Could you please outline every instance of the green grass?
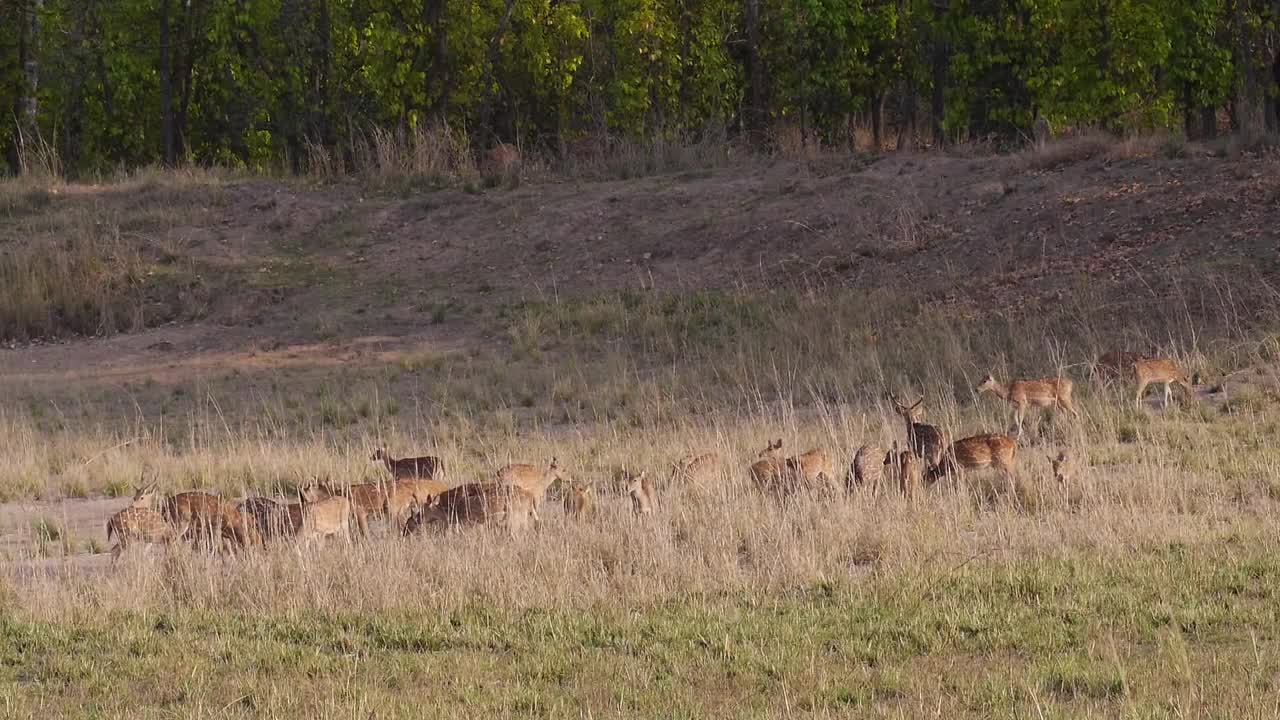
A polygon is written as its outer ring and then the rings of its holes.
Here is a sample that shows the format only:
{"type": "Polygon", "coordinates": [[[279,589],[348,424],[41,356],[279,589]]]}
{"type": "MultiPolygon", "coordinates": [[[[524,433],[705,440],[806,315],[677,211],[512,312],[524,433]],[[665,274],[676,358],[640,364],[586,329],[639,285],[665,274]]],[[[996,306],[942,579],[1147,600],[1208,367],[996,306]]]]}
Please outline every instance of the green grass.
{"type": "Polygon", "coordinates": [[[164,603],[153,610],[84,615],[50,621],[7,612],[0,622],[0,679],[10,684],[7,709],[16,716],[53,712],[59,716],[142,717],[214,715],[236,717],[420,717],[423,713],[473,717],[773,717],[793,715],[929,716],[976,717],[1177,717],[1211,708],[1225,717],[1257,716],[1275,703],[1280,625],[1280,559],[1231,540],[1147,548],[1119,561],[1085,557],[1012,563],[988,562],[820,582],[776,597],[747,594],[677,596],[656,604],[619,603],[585,608],[508,608],[493,604],[432,607],[418,598],[377,613],[308,607],[276,611],[188,609],[164,603]]]}

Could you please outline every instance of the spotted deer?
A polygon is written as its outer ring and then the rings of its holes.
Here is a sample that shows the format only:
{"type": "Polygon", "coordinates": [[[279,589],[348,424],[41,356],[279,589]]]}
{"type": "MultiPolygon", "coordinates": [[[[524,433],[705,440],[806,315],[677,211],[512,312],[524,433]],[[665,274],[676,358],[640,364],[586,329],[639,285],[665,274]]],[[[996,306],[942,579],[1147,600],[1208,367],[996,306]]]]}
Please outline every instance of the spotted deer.
{"type": "Polygon", "coordinates": [[[1171,386],[1175,384],[1186,390],[1189,396],[1195,398],[1195,391],[1192,382],[1173,360],[1161,358],[1147,358],[1134,362],[1132,367],[1136,383],[1135,404],[1141,407],[1143,397],[1150,384],[1163,384],[1163,407],[1168,407],[1172,398],[1171,386]]]}
{"type": "Polygon", "coordinates": [[[135,495],[133,503],[113,515],[106,523],[106,532],[108,543],[115,537],[116,543],[112,549],[112,564],[116,563],[123,552],[132,544],[169,544],[185,535],[189,526],[188,522],[173,524],[165,520],[162,514],[148,505],[152,495],[144,490],[135,495]]]}
{"type": "Polygon", "coordinates": [[[444,474],[444,462],[437,456],[423,456],[397,459],[391,456],[385,445],[375,450],[371,457],[372,461],[382,463],[396,480],[417,479],[440,479],[444,474]]]}
{"type": "Polygon", "coordinates": [[[764,490],[784,496],[800,491],[806,491],[830,494],[839,492],[841,488],[831,460],[824,450],[815,448],[800,455],[784,458],[779,455],[783,441],[779,439],[775,442],[770,442],[765,449],[758,454],[759,460],[751,466],[751,475],[757,486],[764,490]]]}
{"type": "Polygon", "coordinates": [[[1049,378],[1013,381],[1006,388],[989,373],[976,388],[978,395],[988,391],[1013,406],[1015,428],[1020,435],[1027,407],[1048,408],[1052,407],[1068,411],[1072,416],[1078,418],[1079,414],[1072,402],[1073,381],[1068,378],[1049,378]]]}
{"type": "Polygon", "coordinates": [[[924,396],[911,405],[904,404],[895,396],[890,396],[896,411],[905,423],[907,434],[907,448],[913,451],[930,467],[936,467],[941,460],[946,447],[945,436],[939,428],[922,422],[924,414],[924,396]]]}
{"type": "Polygon", "coordinates": [[[1006,480],[1013,482],[1017,445],[1013,439],[1001,434],[981,434],[956,441],[943,456],[942,461],[925,475],[926,481],[930,483],[945,475],[958,475],[966,471],[990,467],[996,469],[1006,480]]]}
{"type": "Polygon", "coordinates": [[[533,495],[515,485],[491,483],[469,483],[452,488],[438,496],[431,505],[418,508],[405,524],[402,530],[402,535],[409,536],[431,529],[443,530],[470,525],[492,525],[501,526],[514,536],[529,528],[534,519],[535,499],[533,495]]]}
{"type": "Polygon", "coordinates": [[[575,519],[585,518],[591,511],[593,503],[592,488],[592,483],[573,482],[569,487],[568,491],[563,499],[564,512],[567,517],[575,519]]]}
{"type": "Polygon", "coordinates": [[[497,485],[507,485],[521,489],[535,500],[532,517],[536,523],[539,519],[537,511],[544,500],[547,488],[557,482],[568,484],[573,480],[559,465],[557,460],[554,456],[546,467],[541,467],[530,464],[510,464],[499,469],[496,475],[497,485]]]}
{"type": "Polygon", "coordinates": [[[896,484],[901,495],[908,500],[914,500],[919,493],[923,483],[923,472],[920,459],[911,449],[899,450],[897,442],[885,456],[882,466],[887,469],[896,484]]]}
{"type": "Polygon", "coordinates": [[[652,482],[648,477],[646,471],[642,471],[637,475],[629,479],[626,488],[628,494],[631,498],[633,513],[642,516],[652,515],[657,505],[657,497],[652,482]]]}
{"type": "Polygon", "coordinates": [[[884,463],[880,461],[886,451],[876,445],[864,444],[858,448],[854,455],[846,481],[846,488],[850,491],[860,488],[875,490],[879,487],[883,474],[884,463]]]}
{"type": "Polygon", "coordinates": [[[262,538],[255,524],[233,503],[213,494],[199,491],[189,491],[166,497],[161,505],[161,514],[167,522],[176,526],[188,525],[187,536],[191,537],[198,546],[206,546],[210,549],[222,548],[234,550],[262,544],[262,538]]]}
{"type": "Polygon", "coordinates": [[[713,483],[723,472],[723,460],[719,453],[713,451],[697,454],[691,454],[677,460],[673,465],[670,476],[672,483],[681,482],[693,485],[703,486],[713,483]]]}

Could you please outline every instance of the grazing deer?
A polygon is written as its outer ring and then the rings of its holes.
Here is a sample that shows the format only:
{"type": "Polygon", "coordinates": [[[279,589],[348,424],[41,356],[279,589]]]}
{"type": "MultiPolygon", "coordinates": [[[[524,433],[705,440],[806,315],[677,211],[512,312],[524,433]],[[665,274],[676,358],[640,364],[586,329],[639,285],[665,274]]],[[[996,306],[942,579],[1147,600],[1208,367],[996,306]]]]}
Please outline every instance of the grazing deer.
{"type": "Polygon", "coordinates": [[[1017,443],[1006,435],[994,434],[982,434],[957,440],[943,456],[942,461],[924,475],[927,482],[932,483],[942,476],[959,474],[963,471],[992,467],[999,471],[1009,482],[1013,482],[1017,443]]]}
{"type": "Polygon", "coordinates": [[[874,445],[864,444],[858,448],[853,459],[846,482],[847,490],[851,492],[857,488],[878,488],[882,478],[884,464],[878,460],[885,451],[879,447],[874,445]]]}
{"type": "Polygon", "coordinates": [[[936,467],[940,461],[946,447],[945,436],[937,427],[921,422],[924,414],[924,395],[913,405],[905,405],[895,396],[890,396],[896,411],[906,423],[908,449],[914,452],[927,463],[929,467],[936,467]]]}
{"type": "Polygon", "coordinates": [[[575,519],[582,519],[591,511],[592,505],[591,483],[583,483],[575,482],[570,484],[568,492],[563,498],[564,512],[567,517],[575,519]]]}
{"type": "Polygon", "coordinates": [[[502,525],[513,535],[527,529],[534,518],[535,502],[533,495],[516,486],[490,483],[468,483],[450,489],[436,498],[430,506],[421,507],[411,516],[402,529],[402,535],[409,536],[430,528],[445,529],[461,526],[482,524],[502,525]]]}
{"type": "Polygon", "coordinates": [[[572,478],[559,467],[557,459],[553,457],[546,468],[528,464],[510,464],[498,470],[496,477],[497,484],[519,488],[534,499],[533,521],[540,521],[537,512],[544,499],[547,488],[557,481],[567,484],[572,483],[572,478]]]}
{"type": "Polygon", "coordinates": [[[632,501],[633,514],[645,516],[651,515],[657,506],[657,497],[652,483],[647,475],[647,471],[643,471],[629,479],[626,489],[632,501]]]}
{"type": "Polygon", "coordinates": [[[1012,381],[1007,387],[995,380],[989,373],[976,388],[976,393],[990,392],[1013,406],[1015,425],[1020,436],[1025,414],[1028,406],[1043,408],[1055,407],[1066,410],[1074,417],[1080,417],[1072,402],[1073,381],[1068,378],[1050,378],[1012,381]]]}
{"type": "Polygon", "coordinates": [[[706,485],[712,483],[722,475],[723,461],[719,453],[713,451],[700,454],[691,454],[677,460],[673,465],[670,477],[671,482],[682,482],[695,485],[706,485]]]}
{"type": "Polygon", "coordinates": [[[139,543],[148,544],[168,544],[186,534],[189,523],[173,524],[166,521],[161,513],[149,507],[137,505],[131,505],[112,515],[106,525],[107,540],[116,539],[116,543],[112,550],[112,564],[116,563],[129,544],[139,543]]]}
{"type": "Polygon", "coordinates": [[[1171,401],[1172,397],[1171,385],[1176,384],[1186,390],[1191,397],[1195,398],[1195,392],[1192,383],[1173,360],[1159,358],[1148,358],[1133,362],[1132,366],[1136,381],[1135,405],[1141,407],[1143,396],[1148,386],[1154,383],[1163,385],[1163,407],[1167,408],[1171,401]]]}
{"type": "Polygon", "coordinates": [[[442,460],[435,456],[426,456],[396,459],[390,455],[385,445],[375,450],[371,457],[371,461],[383,463],[396,480],[413,479],[438,479],[444,475],[444,465],[442,460]]]}
{"type": "Polygon", "coordinates": [[[250,545],[262,545],[262,538],[255,524],[234,504],[210,493],[194,491],[168,496],[162,503],[161,514],[167,522],[176,526],[187,524],[197,545],[208,542],[212,549],[217,541],[225,548],[242,549],[250,545]]]}

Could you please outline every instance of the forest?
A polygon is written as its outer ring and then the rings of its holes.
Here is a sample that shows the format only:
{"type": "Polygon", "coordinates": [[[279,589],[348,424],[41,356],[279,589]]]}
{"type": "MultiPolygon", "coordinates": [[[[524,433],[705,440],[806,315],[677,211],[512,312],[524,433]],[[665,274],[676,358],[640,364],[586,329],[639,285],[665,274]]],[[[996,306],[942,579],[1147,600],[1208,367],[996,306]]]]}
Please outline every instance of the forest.
{"type": "Polygon", "coordinates": [[[44,169],[70,177],[92,177],[116,169],[156,163],[230,166],[260,172],[306,172],[318,157],[343,168],[368,134],[446,128],[474,153],[504,142],[552,158],[584,144],[602,147],[615,139],[728,137],[766,148],[781,128],[817,145],[850,145],[859,130],[879,149],[985,140],[1024,143],[1038,115],[1056,129],[1086,127],[1121,133],[1159,129],[1201,138],[1225,130],[1253,135],[1276,131],[1280,106],[1280,0],[113,0],[5,0],[0,9],[0,139],[6,173],[19,174],[44,157],[44,169]]]}

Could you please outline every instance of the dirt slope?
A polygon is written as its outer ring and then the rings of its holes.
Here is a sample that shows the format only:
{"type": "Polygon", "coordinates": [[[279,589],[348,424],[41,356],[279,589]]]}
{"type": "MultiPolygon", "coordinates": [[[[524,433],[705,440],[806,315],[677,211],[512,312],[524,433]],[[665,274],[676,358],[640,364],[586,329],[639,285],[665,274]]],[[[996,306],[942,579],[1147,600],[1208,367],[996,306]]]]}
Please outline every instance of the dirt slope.
{"type": "Polygon", "coordinates": [[[1098,297],[1164,293],[1175,284],[1224,277],[1274,284],[1280,272],[1280,158],[1263,155],[1222,159],[1194,149],[1184,157],[1125,157],[1106,151],[1055,166],[1051,158],[910,156],[828,158],[808,163],[782,162],[605,183],[541,182],[509,190],[372,193],[353,185],[316,186],[253,181],[171,187],[156,181],[139,188],[69,188],[32,217],[0,221],[0,240],[31,243],[66,232],[57,219],[76,212],[121,223],[122,235],[200,272],[209,304],[200,322],[154,330],[147,335],[0,351],[0,368],[12,372],[73,369],[122,357],[171,364],[175,355],[247,352],[256,357],[296,345],[360,338],[445,348],[479,340],[496,308],[525,299],[581,296],[621,288],[648,287],[670,290],[747,286],[890,287],[917,299],[961,305],[975,312],[1027,312],[1085,289],[1098,297]]]}

